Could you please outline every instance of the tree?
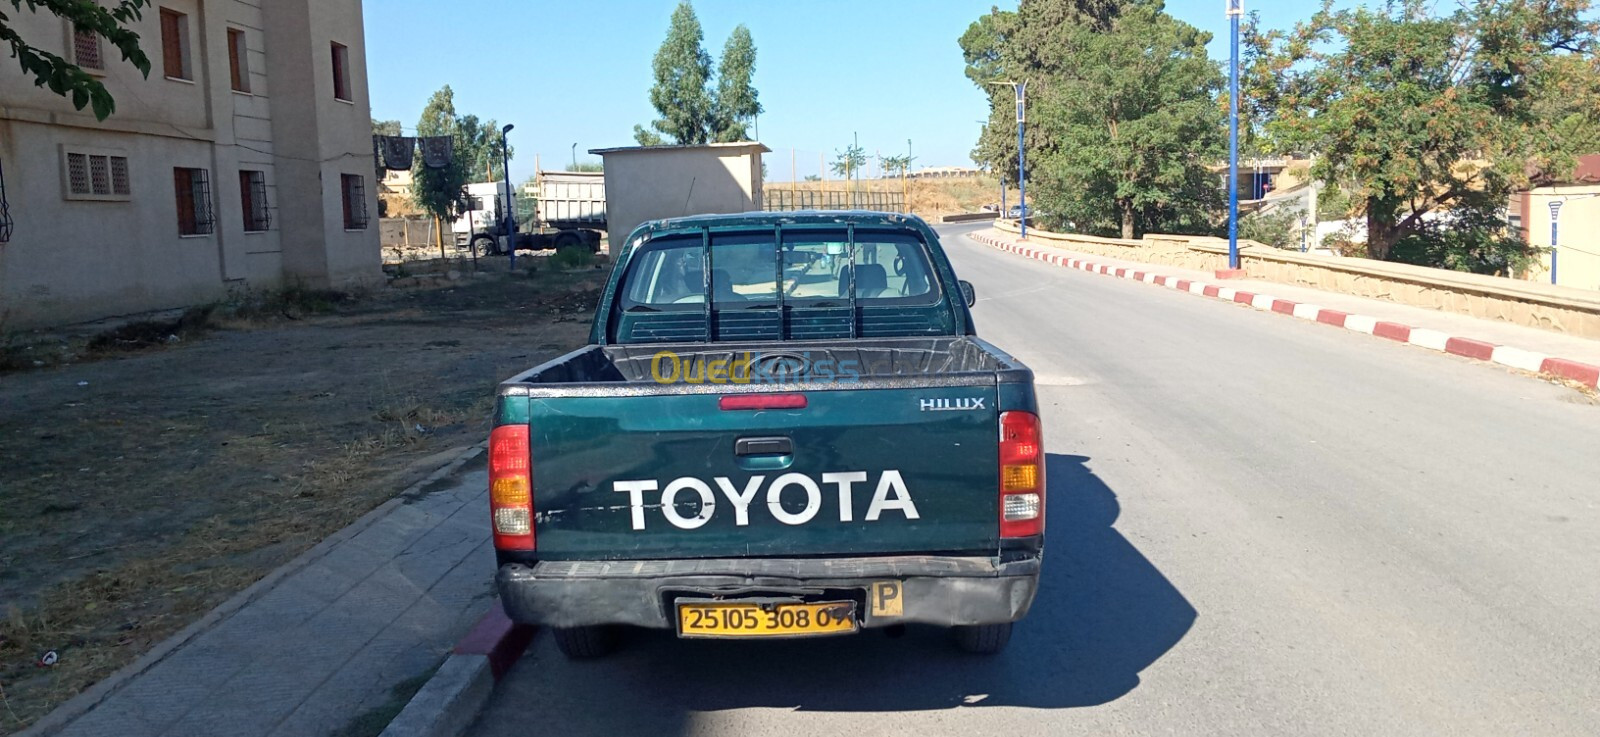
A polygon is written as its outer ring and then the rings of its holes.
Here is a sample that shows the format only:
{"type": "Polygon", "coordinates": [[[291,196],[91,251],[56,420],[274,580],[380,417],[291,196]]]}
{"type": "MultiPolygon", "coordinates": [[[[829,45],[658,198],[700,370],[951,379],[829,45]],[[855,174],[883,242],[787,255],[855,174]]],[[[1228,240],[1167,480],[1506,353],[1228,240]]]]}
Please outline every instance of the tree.
{"type": "Polygon", "coordinates": [[[1027,151],[1030,193],[1051,221],[1073,222],[1083,231],[1132,237],[1157,230],[1211,232],[1221,205],[1220,185],[1208,166],[1224,157],[1223,117],[1217,98],[1222,85],[1221,74],[1204,49],[1211,36],[1168,15],[1160,1],[1094,2],[1086,0],[1024,0],[1016,13],[994,11],[973,23],[961,39],[968,77],[991,94],[992,115],[973,157],[1014,183],[1017,179],[1015,102],[1012,88],[994,82],[1028,81],[1027,151]]]}
{"type": "Polygon", "coordinates": [[[399,136],[403,135],[403,131],[401,122],[397,120],[391,120],[381,121],[373,118],[371,121],[374,135],[395,136],[399,136]]]}
{"type": "Polygon", "coordinates": [[[879,167],[885,177],[889,177],[907,174],[914,158],[909,155],[890,156],[886,157],[878,156],[879,167]]]}
{"type": "Polygon", "coordinates": [[[853,144],[840,151],[836,151],[836,158],[830,165],[830,169],[835,173],[846,179],[852,179],[867,162],[867,157],[863,148],[853,144]]]}
{"type": "Polygon", "coordinates": [[[731,33],[725,45],[720,61],[717,77],[713,139],[718,142],[732,142],[750,140],[746,124],[763,111],[752,79],[756,61],[756,50],[748,28],[741,23],[731,33]]]}
{"type": "Polygon", "coordinates": [[[655,55],[652,65],[656,82],[649,92],[651,103],[661,117],[651,123],[651,131],[636,125],[635,138],[642,145],[660,145],[665,139],[677,144],[703,144],[709,141],[713,130],[714,102],[706,90],[712,75],[712,59],[702,46],[703,32],[689,0],[682,0],[672,14],[667,37],[655,55]]]}
{"type": "Polygon", "coordinates": [[[604,172],[603,162],[581,162],[579,163],[566,165],[565,170],[569,172],[604,172]]]}
{"type": "MultiPolygon", "coordinates": [[[[58,95],[69,98],[77,111],[89,106],[98,120],[104,120],[115,112],[115,101],[101,81],[74,63],[30,43],[13,28],[10,17],[0,11],[0,40],[5,41],[24,73],[34,75],[35,86],[45,86],[58,95]]],[[[122,58],[148,77],[151,69],[150,61],[140,48],[138,35],[127,27],[142,18],[142,9],[150,4],[150,0],[118,0],[110,7],[80,0],[8,0],[18,14],[27,6],[27,11],[35,13],[41,9],[71,23],[76,32],[92,34],[109,42],[120,52],[122,58]]]]}
{"type": "Polygon", "coordinates": [[[1366,218],[1368,256],[1379,260],[1425,258],[1433,265],[1493,269],[1525,258],[1517,253],[1440,256],[1445,231],[1430,221],[1446,220],[1453,228],[1488,228],[1487,232],[1448,239],[1469,252],[1508,247],[1499,213],[1511,192],[1529,185],[1539,172],[1568,172],[1581,148],[1594,145],[1600,85],[1595,63],[1596,31],[1589,0],[1472,0],[1446,15],[1435,14],[1424,0],[1397,0],[1380,9],[1333,10],[1329,5],[1290,32],[1257,33],[1251,46],[1260,63],[1252,68],[1251,91],[1267,102],[1259,107],[1267,135],[1281,146],[1311,150],[1318,158],[1312,173],[1324,182],[1343,185],[1352,196],[1354,214],[1366,218]]]}
{"type": "Polygon", "coordinates": [[[418,135],[423,137],[452,136],[455,140],[454,157],[449,165],[441,168],[430,168],[418,156],[413,169],[413,196],[419,208],[438,219],[451,220],[468,207],[463,190],[470,179],[471,153],[463,151],[464,141],[453,101],[453,92],[447,84],[432,95],[423,110],[416,127],[418,135]]]}

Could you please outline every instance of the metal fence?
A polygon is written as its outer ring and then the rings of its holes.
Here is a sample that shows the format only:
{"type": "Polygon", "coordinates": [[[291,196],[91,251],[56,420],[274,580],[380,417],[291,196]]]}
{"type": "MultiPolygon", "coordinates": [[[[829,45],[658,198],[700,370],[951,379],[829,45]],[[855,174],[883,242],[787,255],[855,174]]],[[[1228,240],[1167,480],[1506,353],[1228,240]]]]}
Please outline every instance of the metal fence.
{"type": "Polygon", "coordinates": [[[778,189],[764,188],[763,193],[763,210],[770,211],[826,210],[865,210],[907,213],[904,193],[898,192],[837,190],[831,191],[800,189],[778,189]]]}

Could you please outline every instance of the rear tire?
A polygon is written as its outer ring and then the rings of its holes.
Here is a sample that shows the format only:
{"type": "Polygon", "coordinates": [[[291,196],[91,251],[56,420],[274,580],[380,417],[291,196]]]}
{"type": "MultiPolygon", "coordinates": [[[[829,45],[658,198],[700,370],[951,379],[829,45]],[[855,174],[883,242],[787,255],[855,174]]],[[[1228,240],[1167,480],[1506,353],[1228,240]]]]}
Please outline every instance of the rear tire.
{"type": "Polygon", "coordinates": [[[583,244],[581,239],[577,234],[570,232],[562,232],[557,234],[553,241],[554,248],[558,251],[565,248],[577,247],[583,244]]]}
{"type": "Polygon", "coordinates": [[[1003,651],[1008,645],[1013,629],[1013,623],[1002,623],[955,627],[953,633],[957,646],[965,652],[984,655],[992,655],[1003,651]]]}
{"type": "Polygon", "coordinates": [[[487,235],[478,235],[472,239],[472,245],[480,255],[489,256],[499,255],[498,240],[487,235]]]}
{"type": "Polygon", "coordinates": [[[615,650],[618,638],[617,627],[604,625],[595,625],[570,628],[553,628],[552,633],[557,646],[564,656],[571,660],[583,660],[600,658],[615,650]]]}

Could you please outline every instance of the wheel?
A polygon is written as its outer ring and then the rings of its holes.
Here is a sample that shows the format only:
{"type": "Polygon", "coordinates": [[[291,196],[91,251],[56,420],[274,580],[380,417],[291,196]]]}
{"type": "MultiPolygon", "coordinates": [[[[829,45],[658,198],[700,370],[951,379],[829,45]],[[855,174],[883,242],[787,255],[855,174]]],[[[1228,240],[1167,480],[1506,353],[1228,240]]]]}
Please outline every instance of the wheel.
{"type": "Polygon", "coordinates": [[[955,627],[953,633],[957,646],[969,653],[988,655],[997,654],[1005,649],[1011,637],[1013,627],[1012,623],[979,625],[955,627]]]}
{"type": "Polygon", "coordinates": [[[497,239],[484,234],[476,235],[472,240],[472,247],[481,255],[486,255],[490,256],[499,254],[499,248],[497,239]]]}
{"type": "Polygon", "coordinates": [[[574,247],[581,245],[581,239],[577,234],[569,232],[561,232],[554,238],[553,245],[557,251],[565,248],[574,247]]]}
{"type": "Polygon", "coordinates": [[[573,660],[592,659],[602,657],[613,651],[617,643],[617,630],[614,626],[598,625],[569,628],[553,628],[553,637],[558,648],[566,658],[573,660]]]}

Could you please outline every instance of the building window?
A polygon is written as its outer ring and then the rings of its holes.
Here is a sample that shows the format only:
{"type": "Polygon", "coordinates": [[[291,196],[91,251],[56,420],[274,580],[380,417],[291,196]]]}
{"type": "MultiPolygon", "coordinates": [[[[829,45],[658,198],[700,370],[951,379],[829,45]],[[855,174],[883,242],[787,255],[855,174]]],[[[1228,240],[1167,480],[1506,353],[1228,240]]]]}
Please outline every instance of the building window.
{"type": "Polygon", "coordinates": [[[341,174],[341,183],[344,223],[346,230],[365,230],[368,225],[368,219],[363,176],[349,174],[341,174]]]}
{"type": "Polygon", "coordinates": [[[175,197],[180,236],[187,236],[211,234],[214,230],[208,170],[196,168],[174,168],[175,197]]]}
{"type": "Polygon", "coordinates": [[[270,226],[270,217],[267,201],[266,182],[264,172],[260,171],[240,170],[239,178],[244,231],[249,232],[260,232],[268,230],[270,226]]]}
{"type": "Polygon", "coordinates": [[[11,239],[13,221],[10,216],[6,197],[4,177],[3,162],[0,162],[0,243],[7,243],[11,239]]]}
{"type": "Polygon", "coordinates": [[[131,199],[131,183],[127,156],[119,151],[90,149],[69,149],[63,146],[62,153],[66,187],[64,195],[67,200],[107,200],[118,201],[131,199]]]}
{"type": "Polygon", "coordinates": [[[187,15],[161,7],[160,12],[160,20],[164,75],[168,78],[184,80],[192,80],[188,20],[187,15]]]}
{"type": "Polygon", "coordinates": [[[74,27],[72,35],[72,50],[74,61],[80,67],[91,70],[105,70],[100,36],[92,30],[74,27]]]}
{"type": "Polygon", "coordinates": [[[331,49],[333,81],[335,98],[344,101],[353,101],[350,87],[348,60],[348,50],[346,46],[336,43],[331,43],[331,49]]]}
{"type": "Polygon", "coordinates": [[[248,51],[244,30],[229,28],[227,32],[228,50],[232,90],[240,92],[250,93],[248,61],[248,51]]]}

